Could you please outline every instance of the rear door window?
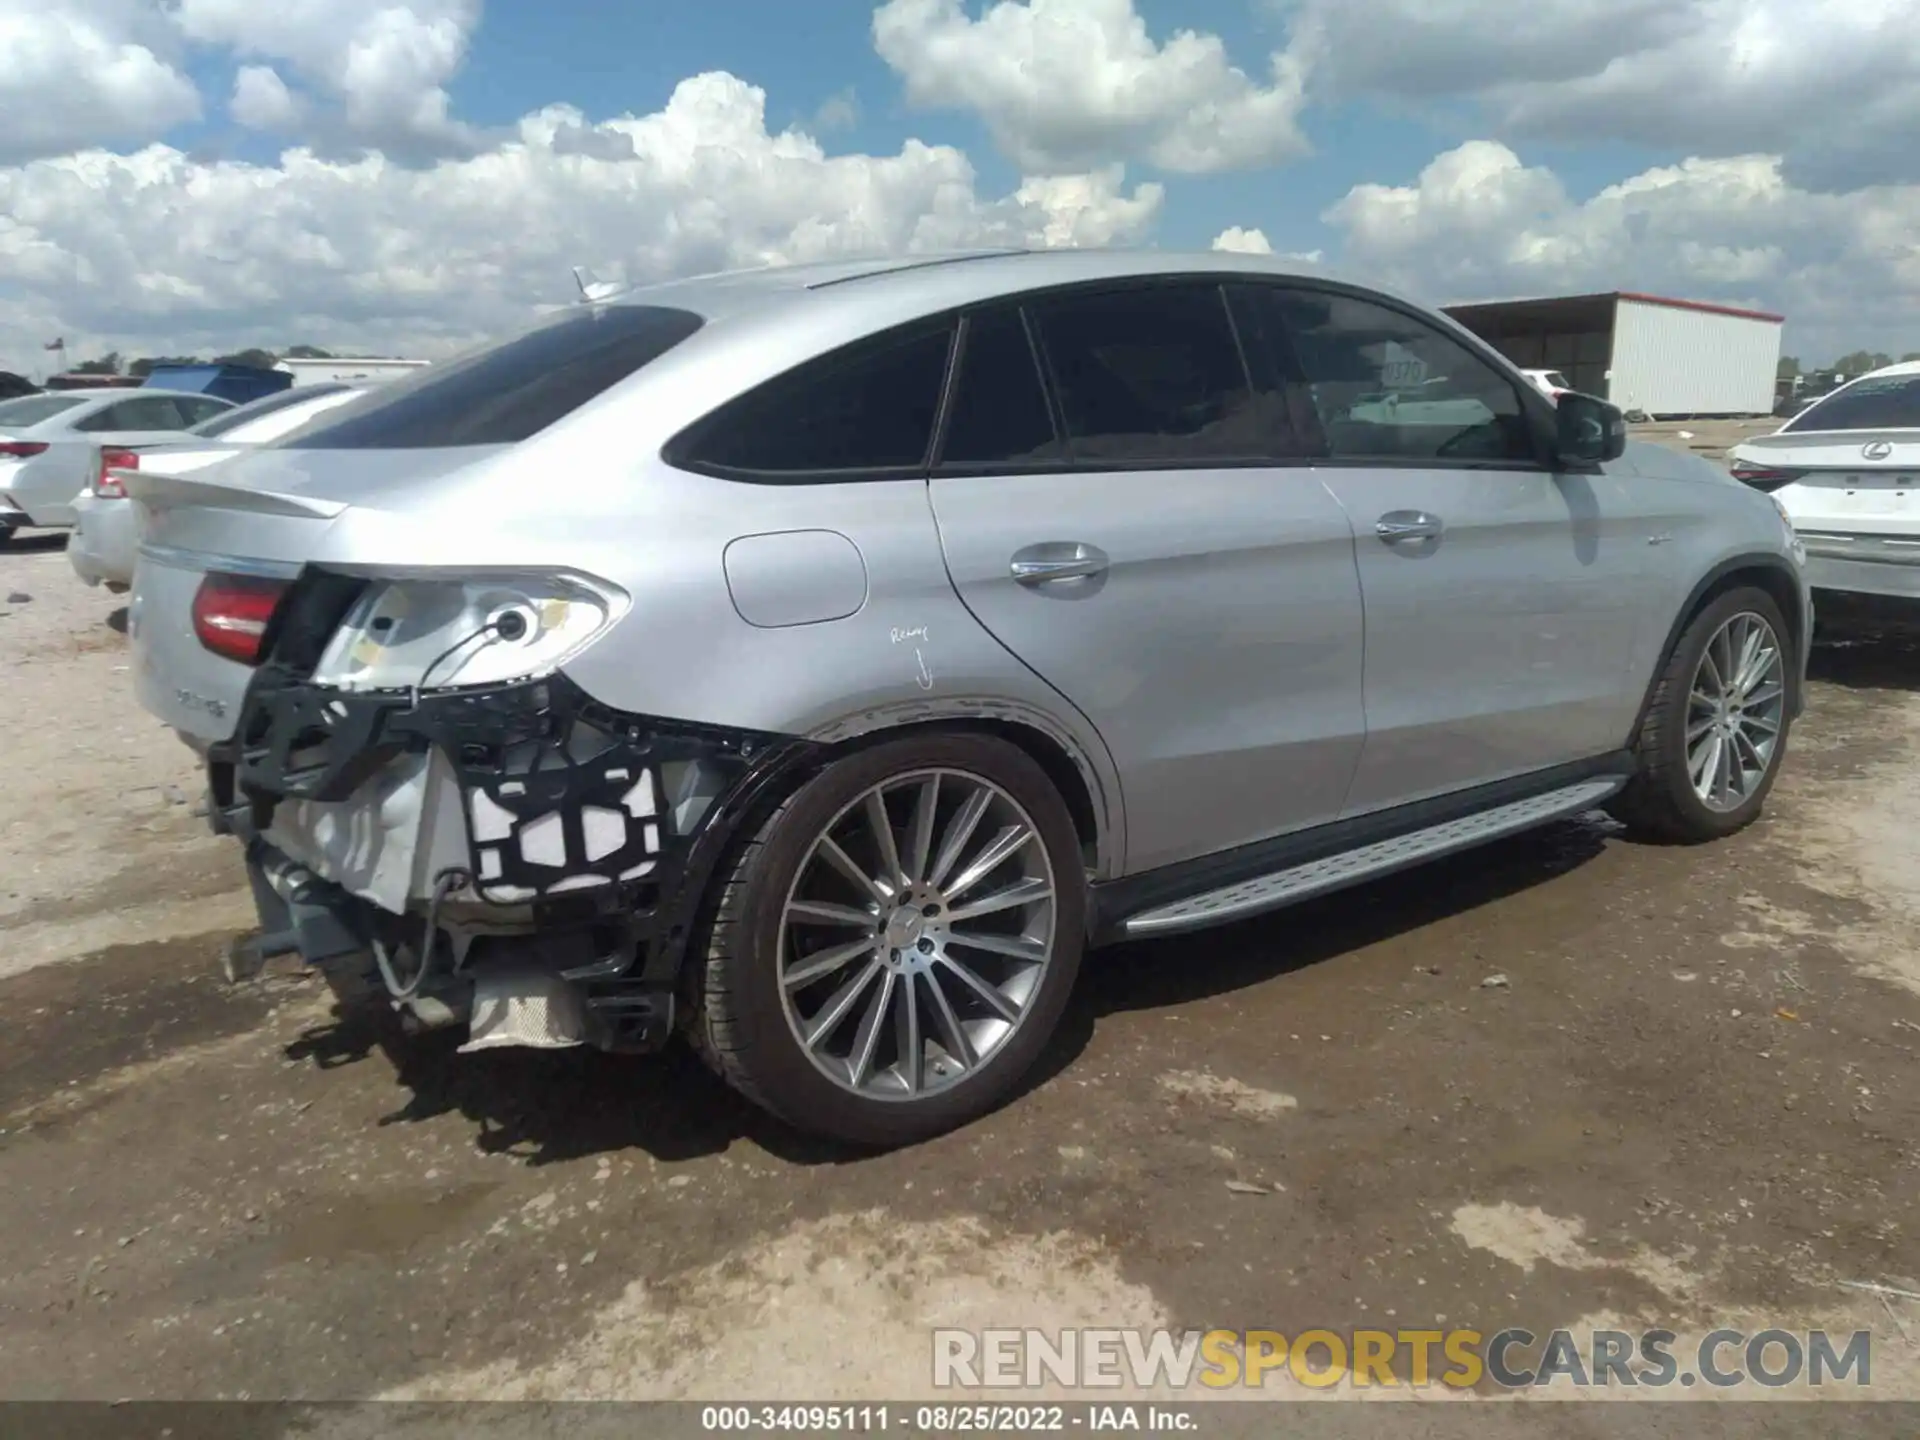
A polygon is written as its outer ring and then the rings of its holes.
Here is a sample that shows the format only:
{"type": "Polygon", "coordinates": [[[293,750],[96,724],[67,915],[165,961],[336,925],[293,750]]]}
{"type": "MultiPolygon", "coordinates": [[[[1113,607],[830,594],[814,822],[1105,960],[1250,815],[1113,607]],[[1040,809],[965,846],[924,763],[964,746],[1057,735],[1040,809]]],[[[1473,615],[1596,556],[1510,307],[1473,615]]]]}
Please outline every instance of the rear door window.
{"type": "Polygon", "coordinates": [[[613,304],[572,309],[513,338],[381,386],[342,407],[333,416],[278,443],[292,449],[404,449],[513,444],[540,432],[633,374],[694,334],[704,322],[692,312],[663,307],[613,304]]]}
{"type": "Polygon", "coordinates": [[[1920,374],[1866,377],[1812,404],[1781,428],[1794,432],[1920,428],[1920,374]]]}
{"type": "Polygon", "coordinates": [[[190,426],[196,426],[219,415],[226,413],[237,407],[217,399],[208,397],[181,399],[176,402],[190,426]]]}
{"type": "Polygon", "coordinates": [[[166,431],[185,430],[189,422],[184,415],[181,403],[171,396],[148,395],[117,402],[77,423],[75,429],[91,433],[166,431]]]}
{"type": "Polygon", "coordinates": [[[959,368],[939,462],[945,467],[997,466],[1014,467],[1058,462],[1065,459],[1024,321],[1018,309],[1006,307],[970,315],[966,325],[959,368]]]}
{"type": "Polygon", "coordinates": [[[945,321],[878,336],[811,361],[746,393],[707,417],[667,449],[672,463],[729,477],[773,481],[916,472],[926,468],[952,343],[953,323],[945,321]]]}
{"type": "Polygon", "coordinates": [[[1194,283],[1066,294],[1032,303],[1030,309],[1059,401],[1072,456],[1077,464],[1198,464],[1269,457],[1271,447],[1219,285],[1194,283]]]}

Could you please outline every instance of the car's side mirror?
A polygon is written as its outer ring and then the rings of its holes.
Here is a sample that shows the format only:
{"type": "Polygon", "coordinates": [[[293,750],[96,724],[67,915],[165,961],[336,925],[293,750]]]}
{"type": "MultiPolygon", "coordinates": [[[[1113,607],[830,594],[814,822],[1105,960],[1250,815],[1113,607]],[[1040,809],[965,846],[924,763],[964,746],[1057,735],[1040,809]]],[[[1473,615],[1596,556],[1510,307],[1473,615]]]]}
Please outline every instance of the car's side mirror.
{"type": "Polygon", "coordinates": [[[1621,409],[1595,397],[1569,391],[1558,395],[1556,403],[1556,456],[1562,461],[1581,464],[1595,464],[1618,458],[1624,453],[1627,435],[1626,419],[1621,409]]]}

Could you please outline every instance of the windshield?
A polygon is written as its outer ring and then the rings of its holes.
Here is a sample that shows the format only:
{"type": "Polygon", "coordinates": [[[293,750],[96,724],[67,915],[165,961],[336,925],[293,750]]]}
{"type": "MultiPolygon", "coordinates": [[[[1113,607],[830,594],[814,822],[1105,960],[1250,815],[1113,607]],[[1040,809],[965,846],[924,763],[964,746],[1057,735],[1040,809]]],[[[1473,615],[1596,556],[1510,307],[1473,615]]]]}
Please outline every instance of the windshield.
{"type": "Polygon", "coordinates": [[[0,403],[0,426],[24,427],[38,423],[84,403],[86,397],[47,395],[32,395],[0,403]]]}
{"type": "Polygon", "coordinates": [[[289,388],[242,406],[228,410],[192,428],[189,433],[198,437],[217,438],[252,421],[296,405],[302,405],[322,396],[346,389],[345,385],[327,384],[289,388]]]}
{"type": "Polygon", "coordinates": [[[1839,431],[1920,428],[1920,373],[1865,377],[1818,400],[1782,427],[1783,432],[1839,431]]]}

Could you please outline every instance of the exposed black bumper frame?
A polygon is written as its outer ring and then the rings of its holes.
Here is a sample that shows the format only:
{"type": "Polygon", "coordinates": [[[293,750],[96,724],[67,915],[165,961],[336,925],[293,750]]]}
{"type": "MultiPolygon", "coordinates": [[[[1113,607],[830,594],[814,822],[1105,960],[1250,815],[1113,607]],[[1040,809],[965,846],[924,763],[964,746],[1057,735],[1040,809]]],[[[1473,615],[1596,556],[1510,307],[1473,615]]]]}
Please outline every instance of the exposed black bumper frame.
{"type": "MultiPolygon", "coordinates": [[[[813,768],[822,746],[790,736],[627,714],[599,704],[564,675],[463,690],[349,693],[314,685],[308,677],[318,659],[314,636],[330,631],[346,604],[339,577],[320,576],[297,584],[268,641],[275,647],[249,685],[232,740],[212,747],[207,757],[211,824],[245,842],[264,929],[283,918],[262,871],[274,858],[262,837],[287,799],[340,802],[401,755],[439,750],[460,788],[469,841],[465,880],[473,894],[516,911],[514,926],[529,933],[586,932],[594,959],[560,972],[585,991],[594,1043],[620,1051],[654,1049],[671,1033],[678,977],[712,874],[736,833],[813,768]],[[699,766],[704,802],[694,814],[678,803],[666,777],[688,762],[699,766]],[[541,860],[527,853],[532,828],[542,830],[541,860]]],[[[419,940],[421,925],[325,885],[307,889],[309,900],[363,936],[419,940]]],[[[319,961],[290,924],[277,939],[319,961]]]]}

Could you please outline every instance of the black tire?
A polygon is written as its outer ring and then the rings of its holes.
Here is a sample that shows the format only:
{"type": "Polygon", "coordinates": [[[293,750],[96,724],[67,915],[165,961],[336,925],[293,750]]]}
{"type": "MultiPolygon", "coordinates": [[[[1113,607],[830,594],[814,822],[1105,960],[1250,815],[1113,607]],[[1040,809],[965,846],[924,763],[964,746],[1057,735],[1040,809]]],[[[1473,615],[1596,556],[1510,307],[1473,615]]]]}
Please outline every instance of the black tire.
{"type": "Polygon", "coordinates": [[[1008,1100],[1040,1057],[1070,997],[1085,943],[1087,897],[1079,841],[1067,806],[1040,766],[1015,746],[994,736],[940,732],[884,742],[839,759],[795,792],[722,864],[712,883],[706,919],[691,953],[699,962],[688,1029],[695,1048],[731,1087],[803,1132],[862,1146],[898,1147],[935,1136],[986,1114],[1008,1100]],[[831,1080],[813,1064],[788,1022],[777,972],[783,914],[789,890],[817,837],[868,789],[892,777],[935,768],[967,772],[999,787],[1027,813],[1044,847],[1054,876],[1053,948],[1019,1025],[972,1075],[917,1099],[868,1099],[831,1080]]]}
{"type": "Polygon", "coordinates": [[[0,548],[6,547],[14,538],[18,528],[12,524],[0,524],[0,548]]]}
{"type": "Polygon", "coordinates": [[[1784,760],[1800,679],[1793,637],[1775,600],[1758,587],[1742,587],[1725,592],[1703,607],[1688,623],[1653,688],[1635,747],[1640,764],[1635,776],[1607,809],[1631,831],[1648,839],[1687,844],[1717,840],[1741,830],[1759,816],[1784,760]],[[1693,681],[1708,644],[1727,622],[1744,612],[1757,616],[1771,628],[1781,649],[1784,693],[1779,736],[1765,773],[1737,807],[1715,811],[1697,795],[1689,774],[1686,731],[1693,681]]]}

